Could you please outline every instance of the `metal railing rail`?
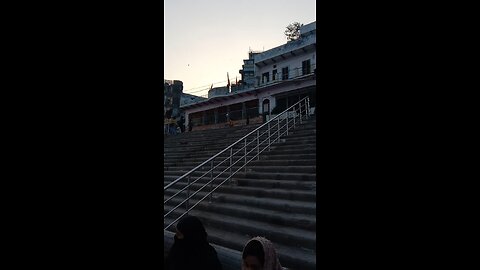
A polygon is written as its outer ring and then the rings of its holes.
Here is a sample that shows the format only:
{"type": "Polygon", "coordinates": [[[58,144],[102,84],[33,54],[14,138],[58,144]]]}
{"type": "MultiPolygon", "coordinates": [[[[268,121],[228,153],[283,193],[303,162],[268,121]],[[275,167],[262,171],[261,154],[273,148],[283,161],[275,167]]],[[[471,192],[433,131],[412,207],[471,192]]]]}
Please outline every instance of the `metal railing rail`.
{"type": "Polygon", "coordinates": [[[265,123],[261,125],[208,159],[170,183],[164,186],[164,191],[179,183],[183,180],[187,181],[186,186],[181,189],[164,201],[164,209],[167,202],[186,191],[186,198],[164,214],[164,223],[165,218],[183,205],[185,205],[185,212],[169,224],[163,228],[165,230],[178,221],[201,202],[208,197],[211,203],[213,193],[226,182],[242,169],[247,170],[247,164],[255,159],[259,159],[260,154],[266,150],[270,151],[272,143],[280,142],[280,138],[284,135],[288,135],[289,130],[295,128],[297,124],[301,124],[304,119],[308,119],[311,111],[309,97],[307,96],[288,108],[265,123]],[[199,200],[192,206],[190,206],[190,199],[203,190],[210,185],[210,191],[199,200]],[[210,180],[197,190],[191,194],[193,184],[204,178],[209,174],[210,180]],[[192,181],[193,174],[208,165],[210,165],[210,169],[192,181]],[[213,182],[222,175],[228,172],[228,176],[213,188],[213,182]],[[224,170],[218,173],[218,171],[213,175],[215,170],[222,164],[229,161],[229,163],[224,170]],[[214,166],[215,160],[220,159],[222,154],[228,154],[214,166]],[[238,146],[240,148],[234,152],[234,148],[238,146]],[[257,151],[250,158],[249,155],[255,151],[257,151]],[[234,172],[233,170],[234,165],[238,167],[234,172]],[[262,127],[267,129],[261,133],[262,127]],[[247,141],[250,136],[251,138],[250,142],[247,141]],[[247,150],[251,144],[250,151],[247,150]],[[261,146],[265,143],[265,147],[261,146]]]}

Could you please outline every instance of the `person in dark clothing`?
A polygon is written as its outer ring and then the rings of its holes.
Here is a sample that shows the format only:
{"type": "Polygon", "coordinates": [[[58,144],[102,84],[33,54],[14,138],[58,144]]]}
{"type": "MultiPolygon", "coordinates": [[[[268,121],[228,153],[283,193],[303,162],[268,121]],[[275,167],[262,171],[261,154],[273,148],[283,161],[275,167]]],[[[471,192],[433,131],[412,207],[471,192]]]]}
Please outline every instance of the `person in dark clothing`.
{"type": "Polygon", "coordinates": [[[183,116],[181,116],[179,124],[181,132],[182,133],[186,132],[185,131],[185,120],[183,116]]]}
{"type": "Polygon", "coordinates": [[[181,219],[176,226],[177,232],[174,238],[174,243],[170,250],[166,260],[166,265],[168,270],[179,270],[204,269],[221,270],[222,268],[215,249],[207,242],[207,234],[203,225],[197,217],[193,216],[188,216],[181,219]]]}
{"type": "Polygon", "coordinates": [[[246,125],[249,125],[249,117],[247,113],[246,120],[246,125]]]}
{"type": "Polygon", "coordinates": [[[188,123],[189,131],[190,132],[191,132],[193,127],[193,124],[191,119],[189,119],[189,125],[188,123]]]}

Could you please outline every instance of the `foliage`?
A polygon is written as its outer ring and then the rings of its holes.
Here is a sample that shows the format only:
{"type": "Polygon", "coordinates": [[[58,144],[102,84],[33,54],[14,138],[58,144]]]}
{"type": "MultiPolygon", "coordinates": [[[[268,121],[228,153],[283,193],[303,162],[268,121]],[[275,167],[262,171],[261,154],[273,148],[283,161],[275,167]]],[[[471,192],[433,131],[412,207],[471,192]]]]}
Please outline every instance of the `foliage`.
{"type": "Polygon", "coordinates": [[[288,41],[290,41],[297,40],[300,36],[300,27],[302,27],[304,25],[298,22],[294,22],[294,23],[288,25],[284,33],[286,36],[288,41]]]}

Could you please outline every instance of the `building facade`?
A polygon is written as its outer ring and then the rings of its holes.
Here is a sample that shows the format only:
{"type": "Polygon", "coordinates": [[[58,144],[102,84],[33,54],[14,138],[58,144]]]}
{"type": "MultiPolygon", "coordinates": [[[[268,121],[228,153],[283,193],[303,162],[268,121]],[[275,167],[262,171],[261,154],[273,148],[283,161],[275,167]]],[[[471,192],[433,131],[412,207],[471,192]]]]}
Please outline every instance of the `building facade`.
{"type": "Polygon", "coordinates": [[[279,113],[306,96],[310,96],[310,105],[315,108],[316,84],[316,22],[303,26],[300,30],[300,38],[296,40],[260,53],[256,52],[250,52],[249,59],[244,60],[244,64],[239,72],[242,76],[241,87],[232,88],[231,93],[213,96],[209,95],[209,99],[193,104],[182,106],[182,110],[184,110],[187,124],[191,119],[195,130],[224,127],[226,122],[230,120],[239,125],[245,124],[247,117],[250,123],[266,121],[271,115],[279,113]]]}

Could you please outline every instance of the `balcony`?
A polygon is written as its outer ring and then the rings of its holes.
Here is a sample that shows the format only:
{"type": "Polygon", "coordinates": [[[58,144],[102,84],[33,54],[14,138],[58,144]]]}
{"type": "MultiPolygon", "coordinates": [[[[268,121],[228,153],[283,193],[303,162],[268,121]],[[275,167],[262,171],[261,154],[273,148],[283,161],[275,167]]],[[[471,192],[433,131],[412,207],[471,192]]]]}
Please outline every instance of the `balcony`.
{"type": "Polygon", "coordinates": [[[269,73],[269,80],[268,82],[264,79],[263,83],[260,76],[256,77],[261,81],[254,86],[257,87],[261,87],[278,83],[286,81],[290,81],[296,79],[309,76],[315,74],[316,64],[311,64],[309,67],[305,68],[305,69],[301,67],[295,68],[289,71],[288,73],[284,74],[281,72],[276,73],[274,78],[271,77],[272,73],[269,73]]]}

